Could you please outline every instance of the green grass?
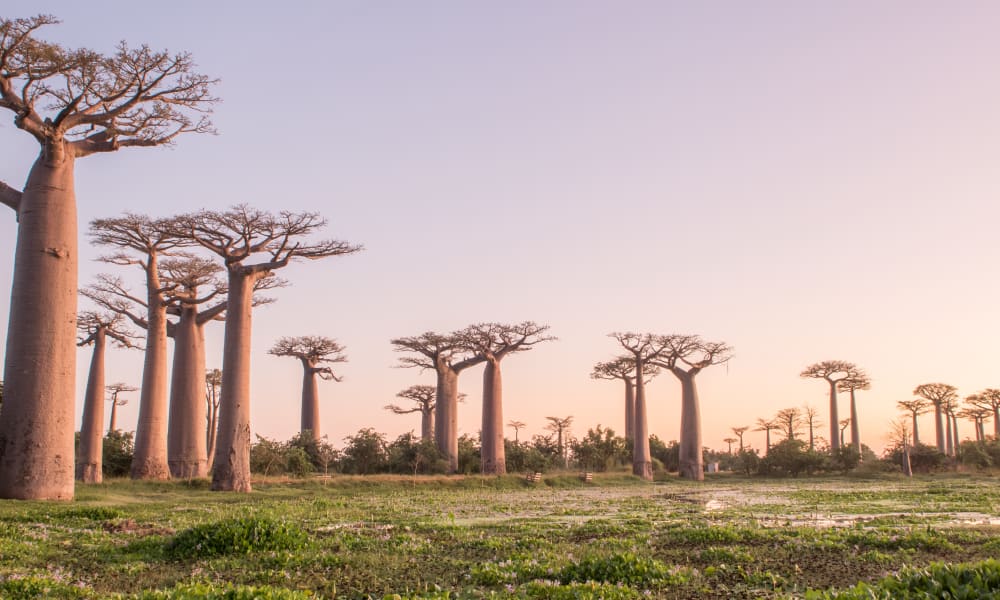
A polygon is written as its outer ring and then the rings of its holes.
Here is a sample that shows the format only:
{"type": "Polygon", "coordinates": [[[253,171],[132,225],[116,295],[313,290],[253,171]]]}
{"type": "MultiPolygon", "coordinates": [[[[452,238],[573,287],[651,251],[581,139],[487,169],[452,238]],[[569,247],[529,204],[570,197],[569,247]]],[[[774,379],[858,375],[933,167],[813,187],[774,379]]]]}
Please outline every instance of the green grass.
{"type": "Polygon", "coordinates": [[[1000,486],[990,477],[830,478],[783,481],[719,477],[700,483],[670,479],[649,485],[623,473],[600,474],[588,485],[569,473],[529,485],[522,477],[334,477],[327,479],[258,481],[251,495],[212,493],[203,482],[114,482],[79,487],[74,503],[0,501],[0,598],[223,598],[235,600],[246,598],[670,598],[857,597],[860,582],[880,587],[928,568],[921,586],[938,576],[949,581],[961,576],[962,590],[994,580],[993,566],[931,567],[932,563],[974,565],[999,554],[1000,527],[968,522],[1000,517],[1000,486]]]}

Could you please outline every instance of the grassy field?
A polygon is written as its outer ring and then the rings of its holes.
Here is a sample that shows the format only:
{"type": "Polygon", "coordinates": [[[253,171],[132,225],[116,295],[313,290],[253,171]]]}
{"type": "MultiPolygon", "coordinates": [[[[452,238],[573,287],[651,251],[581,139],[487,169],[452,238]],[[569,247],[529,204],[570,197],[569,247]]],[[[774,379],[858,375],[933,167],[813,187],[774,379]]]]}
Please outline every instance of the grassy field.
{"type": "Polygon", "coordinates": [[[937,476],[921,478],[761,480],[720,476],[699,484],[674,479],[649,485],[625,475],[599,475],[591,485],[565,474],[531,484],[518,477],[339,477],[301,481],[259,481],[251,496],[208,492],[206,482],[136,483],[125,481],[79,487],[75,503],[0,502],[0,598],[260,598],[483,598],[666,598],[805,597],[808,590],[845,589],[861,581],[876,581],[907,566],[922,567],[934,562],[967,563],[1000,556],[1000,480],[984,476],[937,476]]]}

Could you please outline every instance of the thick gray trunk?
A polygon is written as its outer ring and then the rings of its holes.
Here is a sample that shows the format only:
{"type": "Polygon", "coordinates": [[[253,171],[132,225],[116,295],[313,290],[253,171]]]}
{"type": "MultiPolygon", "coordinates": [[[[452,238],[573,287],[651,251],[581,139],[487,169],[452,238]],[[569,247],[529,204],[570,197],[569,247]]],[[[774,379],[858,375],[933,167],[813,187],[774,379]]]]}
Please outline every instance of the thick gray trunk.
{"type": "Polygon", "coordinates": [[[158,260],[155,253],[148,256],[147,281],[148,324],[137,427],[135,437],[135,451],[131,467],[132,479],[155,480],[168,479],[170,475],[167,454],[168,405],[167,388],[167,329],[166,308],[162,300],[158,270],[158,260]]]}
{"type": "Polygon", "coordinates": [[[996,440],[1000,440],[1000,406],[995,406],[993,410],[994,430],[994,437],[996,440]]]}
{"type": "Polygon", "coordinates": [[[253,276],[230,270],[228,279],[229,285],[224,340],[223,375],[219,413],[219,425],[213,469],[212,490],[251,492],[250,453],[250,355],[252,312],[253,276]]]}
{"type": "Polygon", "coordinates": [[[830,388],[829,399],[830,397],[830,430],[831,450],[836,451],[840,448],[841,442],[840,438],[839,421],[837,401],[837,383],[832,381],[828,381],[830,388]]]}
{"type": "Polygon", "coordinates": [[[102,434],[104,406],[104,372],[106,341],[105,329],[99,326],[94,337],[94,348],[86,387],[76,467],[76,478],[85,483],[102,483],[102,434]]]}
{"type": "Polygon", "coordinates": [[[766,449],[765,456],[768,454],[771,447],[771,442],[770,429],[766,429],[766,449]]]}
{"type": "Polygon", "coordinates": [[[502,392],[502,381],[500,369],[500,362],[496,360],[487,360],[483,380],[483,404],[481,438],[481,472],[488,475],[506,473],[505,454],[503,435],[502,392]]]}
{"type": "Polygon", "coordinates": [[[902,460],[902,470],[904,475],[908,477],[912,477],[912,469],[910,457],[910,449],[904,439],[904,444],[902,460]]]}
{"type": "Polygon", "coordinates": [[[108,434],[117,430],[117,400],[113,400],[111,404],[111,410],[108,431],[108,434]]]}
{"type": "Polygon", "coordinates": [[[952,456],[956,456],[959,444],[959,437],[957,421],[956,415],[950,415],[953,435],[952,456]]]}
{"type": "Polygon", "coordinates": [[[917,413],[914,412],[912,416],[913,443],[914,447],[920,444],[919,438],[917,413]]]}
{"type": "Polygon", "coordinates": [[[935,402],[935,422],[936,444],[939,451],[943,453],[946,453],[944,418],[943,412],[940,402],[935,402]]]}
{"type": "Polygon", "coordinates": [[[702,449],[702,439],[700,427],[700,411],[694,374],[680,372],[675,370],[675,374],[681,382],[682,392],[681,427],[679,454],[679,473],[681,477],[697,481],[703,481],[704,475],[702,449]]]}
{"type": "Polygon", "coordinates": [[[815,447],[814,425],[812,419],[809,422],[809,449],[814,451],[815,447]]]}
{"type": "Polygon", "coordinates": [[[636,356],[636,373],[634,419],[633,460],[633,474],[645,480],[653,480],[653,472],[650,452],[646,410],[645,391],[645,384],[643,380],[643,372],[644,362],[636,356]]]}
{"type": "Polygon", "coordinates": [[[624,378],[625,384],[625,439],[632,440],[634,435],[635,419],[635,393],[633,381],[628,378],[624,378]]]}
{"type": "Polygon", "coordinates": [[[182,306],[181,314],[174,330],[174,350],[169,409],[168,438],[168,463],[172,477],[188,479],[206,477],[208,473],[207,442],[200,429],[206,418],[206,409],[204,396],[205,360],[204,327],[198,323],[198,311],[195,305],[182,306]]]}
{"type": "Polygon", "coordinates": [[[313,439],[317,440],[321,439],[317,373],[314,364],[307,360],[302,360],[303,370],[303,381],[301,399],[302,403],[301,410],[301,425],[300,432],[310,431],[313,439]]]}
{"type": "Polygon", "coordinates": [[[945,416],[946,438],[946,454],[949,456],[954,456],[954,446],[953,435],[952,418],[950,414],[946,413],[945,416]]]}
{"type": "Polygon", "coordinates": [[[860,453],[861,451],[860,432],[857,409],[855,394],[855,390],[851,389],[850,394],[851,441],[851,445],[860,453]]]}
{"type": "Polygon", "coordinates": [[[422,417],[421,424],[421,441],[434,440],[434,415],[432,410],[425,408],[421,410],[422,417]]]}
{"type": "Polygon", "coordinates": [[[63,155],[72,151],[64,147],[43,152],[30,171],[20,204],[4,370],[4,399],[0,430],[0,498],[71,500],[74,492],[75,369],[78,258],[76,207],[73,180],[73,158],[63,155]]]}
{"type": "Polygon", "coordinates": [[[453,473],[458,471],[457,416],[458,392],[458,375],[449,366],[438,364],[437,369],[436,406],[435,439],[438,449],[446,458],[448,462],[448,472],[453,473]]]}

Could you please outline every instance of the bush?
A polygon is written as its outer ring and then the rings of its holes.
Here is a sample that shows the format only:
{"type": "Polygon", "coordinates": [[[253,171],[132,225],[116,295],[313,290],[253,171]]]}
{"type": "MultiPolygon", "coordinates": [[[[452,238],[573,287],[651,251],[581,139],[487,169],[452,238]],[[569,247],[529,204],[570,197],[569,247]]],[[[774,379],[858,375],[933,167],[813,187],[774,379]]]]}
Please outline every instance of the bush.
{"type": "Polygon", "coordinates": [[[285,444],[257,435],[257,442],[250,447],[250,464],[252,472],[267,475],[279,474],[283,472],[287,464],[285,444]]]}
{"type": "Polygon", "coordinates": [[[669,566],[658,560],[629,553],[623,553],[604,557],[589,557],[568,565],[560,571],[558,577],[562,584],[587,581],[617,583],[633,586],[647,587],[653,585],[675,584],[684,582],[683,575],[673,573],[669,566]]]}
{"type": "Polygon", "coordinates": [[[387,447],[387,467],[390,472],[404,474],[422,474],[443,473],[447,471],[447,462],[442,454],[438,449],[433,440],[421,440],[410,431],[400,436],[387,447]]]}
{"type": "Polygon", "coordinates": [[[124,477],[130,474],[134,451],[134,434],[130,432],[124,432],[120,430],[114,430],[107,433],[103,440],[103,449],[102,470],[104,477],[124,477]]]}
{"type": "Polygon", "coordinates": [[[676,441],[672,440],[668,444],[664,444],[657,436],[651,434],[649,442],[651,456],[654,460],[654,464],[658,460],[666,471],[671,472],[677,472],[679,469],[679,445],[676,441]]]}
{"type": "Polygon", "coordinates": [[[371,428],[360,429],[357,434],[345,438],[346,445],[343,451],[342,467],[344,472],[356,474],[366,474],[377,473],[385,470],[388,462],[387,445],[384,435],[371,428]]]}
{"type": "Polygon", "coordinates": [[[974,599],[981,598],[996,598],[996,590],[1000,590],[1000,562],[993,559],[979,563],[954,565],[935,563],[924,569],[906,568],[896,575],[888,577],[873,585],[862,583],[850,589],[841,591],[811,591],[806,593],[805,598],[811,600],[897,600],[952,598],[974,599]]]}
{"type": "Polygon", "coordinates": [[[308,536],[294,524],[256,517],[244,517],[199,525],[179,532],[167,543],[165,549],[168,556],[177,559],[192,559],[206,557],[228,555],[244,555],[265,551],[296,550],[305,545],[308,536]]]}
{"type": "Polygon", "coordinates": [[[466,474],[478,473],[481,469],[481,451],[478,441],[467,434],[465,434],[458,438],[458,472],[466,474]]]}
{"type": "Polygon", "coordinates": [[[765,457],[759,461],[758,473],[762,475],[797,477],[801,474],[809,475],[823,470],[826,462],[826,457],[817,451],[808,449],[805,442],[795,439],[786,439],[772,446],[765,457]]]}
{"type": "Polygon", "coordinates": [[[596,471],[605,471],[610,468],[622,465],[628,460],[629,455],[626,440],[616,436],[614,431],[610,428],[604,429],[599,425],[594,429],[590,429],[582,439],[572,441],[570,445],[573,453],[574,458],[582,469],[596,471]]]}
{"type": "Polygon", "coordinates": [[[306,477],[312,472],[314,468],[309,456],[303,448],[299,447],[288,447],[285,452],[285,466],[286,472],[297,477],[306,477]]]}

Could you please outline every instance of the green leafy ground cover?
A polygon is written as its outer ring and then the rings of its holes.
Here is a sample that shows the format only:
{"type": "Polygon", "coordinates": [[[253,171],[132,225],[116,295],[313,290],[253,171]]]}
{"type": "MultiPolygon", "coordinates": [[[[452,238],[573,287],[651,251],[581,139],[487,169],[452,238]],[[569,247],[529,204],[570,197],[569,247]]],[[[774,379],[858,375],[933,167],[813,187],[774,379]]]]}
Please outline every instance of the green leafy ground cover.
{"type": "Polygon", "coordinates": [[[975,598],[1000,597],[1000,562],[983,562],[1000,555],[1000,481],[986,476],[938,476],[923,478],[765,480],[719,477],[700,484],[675,480],[646,484],[625,475],[599,475],[593,485],[568,475],[529,485],[521,477],[481,478],[338,477],[307,481],[260,481],[251,496],[208,492],[206,482],[135,483],[126,480],[80,487],[73,503],[0,502],[0,598],[285,599],[312,598],[783,598],[975,598]]]}

